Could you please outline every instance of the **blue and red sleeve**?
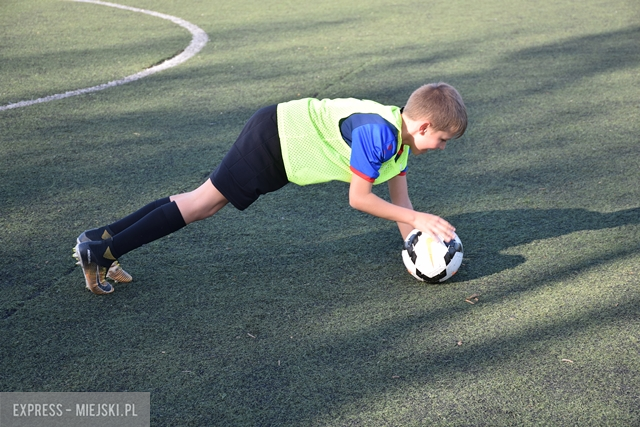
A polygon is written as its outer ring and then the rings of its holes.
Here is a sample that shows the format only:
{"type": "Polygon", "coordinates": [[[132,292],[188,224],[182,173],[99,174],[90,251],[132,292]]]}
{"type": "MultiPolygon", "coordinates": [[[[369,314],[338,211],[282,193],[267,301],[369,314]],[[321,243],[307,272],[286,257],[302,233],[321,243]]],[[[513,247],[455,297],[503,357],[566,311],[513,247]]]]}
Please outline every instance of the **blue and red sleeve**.
{"type": "MultiPolygon", "coordinates": [[[[344,120],[341,124],[342,136],[351,147],[350,167],[353,173],[370,182],[374,182],[379,175],[379,170],[382,164],[397,155],[398,131],[396,127],[377,114],[355,114],[344,120]]],[[[401,174],[407,174],[405,169],[401,174]]]]}

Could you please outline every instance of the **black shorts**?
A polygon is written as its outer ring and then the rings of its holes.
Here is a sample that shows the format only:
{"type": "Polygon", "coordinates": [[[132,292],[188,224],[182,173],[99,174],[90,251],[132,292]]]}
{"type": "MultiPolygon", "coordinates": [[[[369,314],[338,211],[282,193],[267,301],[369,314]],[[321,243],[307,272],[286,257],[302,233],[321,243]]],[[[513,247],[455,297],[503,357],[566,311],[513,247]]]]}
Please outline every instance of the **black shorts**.
{"type": "Polygon", "coordinates": [[[273,105],[258,110],[249,120],[235,142],[218,167],[214,170],[210,176],[212,183],[233,206],[240,210],[244,210],[262,195],[280,189],[289,182],[287,177],[282,157],[276,117],[277,106],[273,105]]]}

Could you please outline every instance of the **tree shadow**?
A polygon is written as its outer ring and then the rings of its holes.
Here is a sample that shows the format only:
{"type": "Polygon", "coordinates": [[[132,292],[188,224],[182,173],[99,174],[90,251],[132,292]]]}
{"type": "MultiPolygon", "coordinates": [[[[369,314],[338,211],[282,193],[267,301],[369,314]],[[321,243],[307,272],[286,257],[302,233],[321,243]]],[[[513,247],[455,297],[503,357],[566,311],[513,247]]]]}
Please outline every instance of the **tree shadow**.
{"type": "Polygon", "coordinates": [[[583,209],[517,209],[499,210],[458,214],[446,218],[466,232],[461,232],[467,261],[461,278],[469,280],[486,276],[521,265],[526,260],[520,255],[506,255],[501,252],[514,247],[535,241],[557,237],[584,230],[599,230],[630,225],[640,224],[640,207],[607,213],[596,212],[583,209]]]}
{"type": "MultiPolygon", "coordinates": [[[[326,315],[316,305],[340,306],[340,286],[328,286],[320,292],[322,298],[315,298],[290,324],[295,344],[288,343],[267,327],[262,328],[257,320],[259,357],[274,361],[243,366],[235,371],[233,381],[241,389],[227,390],[229,402],[244,408],[255,408],[246,418],[259,425],[311,425],[340,408],[354,408],[364,412],[369,401],[421,384],[426,386],[464,376],[475,378],[488,369],[509,365],[524,355],[536,363],[557,359],[552,342],[569,340],[584,331],[614,322],[631,322],[637,315],[638,296],[633,294],[621,304],[590,304],[561,316],[553,316],[543,323],[533,322],[479,339],[469,334],[463,346],[457,346],[452,337],[447,337],[447,324],[468,315],[474,306],[444,301],[410,309],[407,315],[399,315],[382,321],[353,326],[353,332],[336,333],[329,324],[311,338],[299,337],[296,332],[317,321],[309,317],[326,315]],[[437,334],[439,339],[414,342],[412,337],[437,334]],[[280,346],[260,347],[260,342],[278,341],[280,346]],[[446,345],[438,344],[448,338],[452,341],[446,345]],[[407,349],[407,341],[414,343],[407,349]]],[[[457,282],[485,277],[517,266],[525,261],[524,257],[504,255],[502,251],[538,240],[550,239],[577,232],[637,225],[640,221],[640,207],[606,213],[595,212],[584,209],[514,209],[459,214],[448,218],[466,229],[474,231],[464,238],[466,253],[472,257],[464,272],[445,284],[416,288],[411,292],[424,292],[426,299],[433,300],[448,293],[444,287],[455,286],[457,282]]],[[[289,258],[297,253],[303,267],[305,259],[328,258],[342,259],[345,264],[354,263],[370,265],[383,262],[391,263],[389,255],[398,251],[396,230],[385,230],[342,238],[337,244],[302,241],[290,249],[289,258]],[[369,246],[383,251],[383,256],[372,254],[363,259],[355,253],[366,253],[369,246]]],[[[483,298],[483,304],[501,304],[505,295],[526,286],[528,290],[553,284],[564,274],[590,268],[603,260],[590,258],[574,264],[557,266],[536,276],[535,280],[513,280],[483,298]]],[[[337,268],[332,274],[323,273],[323,282],[330,280],[358,287],[349,270],[337,268]]],[[[205,378],[203,390],[205,399],[216,400],[222,388],[218,379],[205,378]]],[[[605,262],[637,251],[637,247],[621,245],[602,257],[605,262]]],[[[200,413],[206,424],[216,424],[230,415],[224,407],[220,412],[200,413]]],[[[386,298],[385,292],[364,292],[358,297],[349,298],[346,305],[368,298],[386,298]]],[[[633,405],[633,398],[622,390],[613,392],[622,405],[633,405]]],[[[580,381],[556,372],[556,381],[580,385],[580,381]]],[[[271,296],[264,304],[286,305],[292,301],[271,296]]],[[[306,285],[297,285],[294,290],[310,299],[313,294],[306,285]]],[[[481,425],[482,414],[469,414],[468,425],[481,425]]],[[[250,309],[252,318],[256,310],[274,310],[258,304],[250,309]]],[[[316,271],[305,271],[300,279],[306,282],[316,271]]],[[[279,261],[273,260],[270,274],[275,274],[279,261]]],[[[285,268],[280,270],[285,277],[295,273],[285,268]]],[[[275,315],[271,320],[276,324],[283,316],[275,315]]],[[[369,309],[374,305],[364,304],[362,308],[369,309]]],[[[487,410],[495,409],[489,401],[487,410]]]]}

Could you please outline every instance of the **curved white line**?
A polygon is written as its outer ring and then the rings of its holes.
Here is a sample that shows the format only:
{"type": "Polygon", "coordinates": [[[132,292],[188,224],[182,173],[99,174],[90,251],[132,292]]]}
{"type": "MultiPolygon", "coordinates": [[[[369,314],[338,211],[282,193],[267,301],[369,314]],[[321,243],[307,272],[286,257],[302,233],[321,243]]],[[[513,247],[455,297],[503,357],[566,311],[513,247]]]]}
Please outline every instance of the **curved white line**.
{"type": "Polygon", "coordinates": [[[32,105],[70,97],[99,91],[132,82],[183,63],[195,55],[205,46],[208,41],[208,36],[202,29],[195,25],[180,18],[148,10],[95,0],[72,0],[78,2],[92,3],[146,14],[168,20],[188,30],[193,36],[191,42],[186,49],[176,56],[159,64],[132,75],[125,77],[122,79],[83,89],[79,89],[32,100],[19,102],[0,106],[0,111],[28,106],[32,105]]]}

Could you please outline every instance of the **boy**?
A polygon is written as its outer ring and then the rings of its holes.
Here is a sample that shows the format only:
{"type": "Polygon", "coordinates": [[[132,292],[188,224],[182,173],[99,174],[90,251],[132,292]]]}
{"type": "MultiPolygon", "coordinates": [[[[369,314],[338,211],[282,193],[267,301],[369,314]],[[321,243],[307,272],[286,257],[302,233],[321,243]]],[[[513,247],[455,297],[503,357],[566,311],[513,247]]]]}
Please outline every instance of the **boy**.
{"type": "Polygon", "coordinates": [[[277,190],[289,182],[304,185],[335,180],[349,182],[349,202],[352,207],[378,217],[397,222],[403,239],[415,228],[446,240],[453,238],[454,227],[443,219],[431,214],[414,211],[408,195],[406,169],[409,151],[417,155],[435,149],[444,149],[448,140],[462,136],[467,126],[466,109],[459,93],[447,83],[433,83],[421,87],[413,92],[404,108],[382,105],[371,101],[351,99],[320,100],[308,98],[262,108],[251,117],[234,144],[207,181],[195,190],[154,201],[128,216],[112,224],[83,232],[78,238],[75,253],[83,270],[87,288],[97,294],[108,294],[115,290],[106,277],[119,281],[130,281],[131,277],[118,264],[117,259],[134,249],[174,232],[190,223],[212,216],[229,202],[239,210],[244,210],[261,195],[277,190]],[[372,193],[372,185],[388,181],[391,203],[372,193]]]}

